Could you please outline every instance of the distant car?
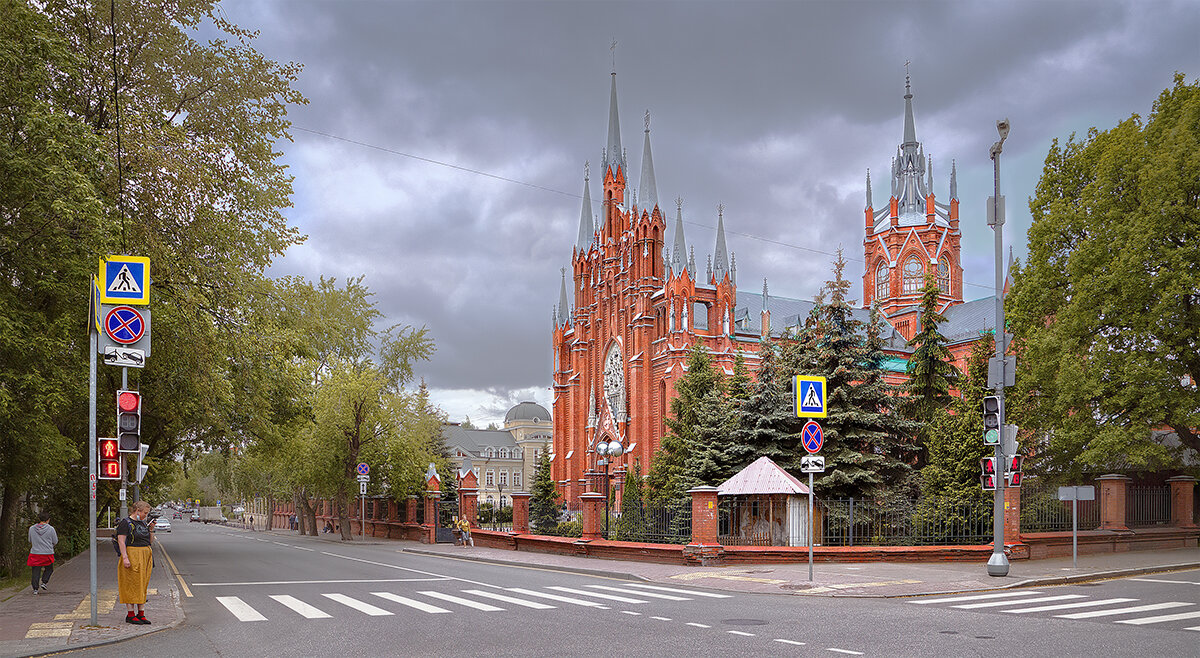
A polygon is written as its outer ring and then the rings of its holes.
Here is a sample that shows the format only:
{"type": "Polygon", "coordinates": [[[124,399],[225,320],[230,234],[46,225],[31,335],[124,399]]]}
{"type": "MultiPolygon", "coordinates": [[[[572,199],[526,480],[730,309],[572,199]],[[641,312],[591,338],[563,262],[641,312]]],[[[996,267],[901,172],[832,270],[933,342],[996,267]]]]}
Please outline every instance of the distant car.
{"type": "Polygon", "coordinates": [[[200,517],[199,512],[193,512],[190,517],[190,522],[198,522],[200,521],[200,517]]]}
{"type": "Polygon", "coordinates": [[[173,514],[173,519],[182,519],[182,513],[177,511],[173,514]]]}
{"type": "Polygon", "coordinates": [[[231,511],[235,514],[235,515],[244,513],[245,511],[244,507],[240,506],[236,507],[231,511]]]}
{"type": "Polygon", "coordinates": [[[165,518],[160,517],[155,521],[153,526],[153,530],[157,532],[171,532],[171,523],[165,518]]]}

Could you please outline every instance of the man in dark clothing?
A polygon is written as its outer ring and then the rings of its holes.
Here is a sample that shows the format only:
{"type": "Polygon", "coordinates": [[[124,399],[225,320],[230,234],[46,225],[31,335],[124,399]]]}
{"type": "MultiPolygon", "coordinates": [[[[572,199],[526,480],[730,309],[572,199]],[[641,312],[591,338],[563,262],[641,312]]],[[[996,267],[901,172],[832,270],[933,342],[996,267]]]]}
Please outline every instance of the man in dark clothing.
{"type": "Polygon", "coordinates": [[[56,531],[49,523],[49,516],[48,512],[43,511],[38,514],[39,522],[29,527],[29,539],[31,547],[27,561],[27,565],[32,567],[31,585],[35,595],[48,589],[48,582],[53,571],[54,555],[54,548],[58,541],[56,531]]]}

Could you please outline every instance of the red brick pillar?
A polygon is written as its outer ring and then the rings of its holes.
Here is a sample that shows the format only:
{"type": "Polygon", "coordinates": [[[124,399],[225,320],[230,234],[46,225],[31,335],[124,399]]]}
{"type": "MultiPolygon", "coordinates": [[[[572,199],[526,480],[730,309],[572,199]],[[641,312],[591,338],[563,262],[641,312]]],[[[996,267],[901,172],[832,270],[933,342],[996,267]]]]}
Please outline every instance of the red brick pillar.
{"type": "Polygon", "coordinates": [[[478,500],[478,488],[460,488],[458,493],[459,495],[459,516],[469,522],[472,528],[479,527],[477,520],[478,500]]]}
{"type": "Polygon", "coordinates": [[[513,532],[519,534],[528,534],[530,531],[529,516],[529,506],[531,495],[529,492],[513,492],[511,495],[512,499],[513,521],[513,532]]]}
{"type": "Polygon", "coordinates": [[[1166,479],[1170,486],[1171,504],[1171,526],[1186,528],[1196,527],[1194,516],[1194,489],[1197,482],[1196,478],[1189,476],[1178,476],[1166,479]]]}
{"type": "Polygon", "coordinates": [[[691,544],[718,544],[718,488],[711,486],[699,486],[687,491],[691,495],[692,509],[691,534],[691,544]]]}
{"type": "Polygon", "coordinates": [[[582,540],[594,540],[602,538],[605,496],[599,493],[585,493],[580,495],[582,506],[582,523],[583,527],[582,540]]]}
{"type": "Polygon", "coordinates": [[[416,523],[417,507],[418,497],[415,495],[410,495],[407,499],[406,504],[405,516],[404,523],[416,523]]]}
{"type": "Polygon", "coordinates": [[[1014,543],[1020,541],[1021,493],[1021,489],[1008,487],[1004,490],[1005,504],[1004,535],[1006,543],[1012,542],[1014,543]]]}
{"type": "Polygon", "coordinates": [[[424,536],[424,543],[432,544],[436,543],[436,531],[438,523],[438,502],[442,496],[440,490],[427,490],[425,496],[425,514],[424,518],[425,522],[422,527],[425,529],[424,536]]]}
{"type": "Polygon", "coordinates": [[[1128,530],[1126,523],[1126,492],[1127,484],[1130,478],[1119,474],[1108,474],[1097,478],[1100,483],[1100,530],[1128,530]]]}

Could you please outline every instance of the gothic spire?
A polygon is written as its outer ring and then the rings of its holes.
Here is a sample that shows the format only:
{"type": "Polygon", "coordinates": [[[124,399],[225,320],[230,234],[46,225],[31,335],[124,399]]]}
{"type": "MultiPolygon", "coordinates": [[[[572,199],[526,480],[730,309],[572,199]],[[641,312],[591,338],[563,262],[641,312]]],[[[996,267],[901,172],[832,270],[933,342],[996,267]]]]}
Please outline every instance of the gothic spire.
{"type": "Polygon", "coordinates": [[[611,75],[610,110],[608,128],[608,136],[606,144],[604,165],[605,170],[611,169],[614,176],[619,168],[627,171],[625,164],[624,151],[621,145],[619,117],[617,99],[616,75],[615,70],[611,75]]]}
{"type": "Polygon", "coordinates": [[[687,270],[687,251],[684,233],[682,215],[682,198],[676,198],[677,210],[677,216],[675,228],[674,246],[672,250],[672,264],[671,268],[672,274],[680,275],[687,270]]]}
{"type": "Polygon", "coordinates": [[[768,310],[769,304],[768,285],[767,280],[768,279],[764,278],[763,290],[762,295],[762,311],[765,312],[768,310]]]}
{"type": "Polygon", "coordinates": [[[723,204],[718,204],[718,220],[716,241],[716,245],[714,253],[714,275],[716,283],[720,283],[725,275],[729,270],[729,263],[723,221],[723,204]]]}
{"type": "Polygon", "coordinates": [[[584,252],[593,244],[595,230],[592,212],[592,204],[590,196],[589,173],[589,164],[585,162],[585,179],[583,189],[583,198],[577,245],[580,252],[584,252]]]}
{"type": "Polygon", "coordinates": [[[872,194],[871,181],[869,167],[866,174],[866,209],[873,209],[872,194]]]}
{"type": "Polygon", "coordinates": [[[956,165],[954,160],[952,160],[952,167],[950,179],[950,199],[958,199],[957,188],[956,165]]]}
{"type": "Polygon", "coordinates": [[[557,321],[560,326],[567,324],[567,312],[568,300],[565,279],[565,267],[560,270],[562,276],[560,290],[560,298],[558,306],[558,314],[557,321]]]}
{"type": "Polygon", "coordinates": [[[650,114],[648,109],[645,115],[645,133],[641,176],[639,188],[642,192],[642,203],[640,207],[652,212],[659,202],[657,192],[650,141],[650,114]]]}
{"type": "MultiPolygon", "coordinates": [[[[912,100],[913,96],[911,91],[909,74],[906,71],[906,80],[905,109],[904,138],[903,146],[916,145],[915,128],[915,124],[913,115],[912,100]]],[[[613,103],[615,109],[615,77],[614,80],[614,99],[613,103]]]]}

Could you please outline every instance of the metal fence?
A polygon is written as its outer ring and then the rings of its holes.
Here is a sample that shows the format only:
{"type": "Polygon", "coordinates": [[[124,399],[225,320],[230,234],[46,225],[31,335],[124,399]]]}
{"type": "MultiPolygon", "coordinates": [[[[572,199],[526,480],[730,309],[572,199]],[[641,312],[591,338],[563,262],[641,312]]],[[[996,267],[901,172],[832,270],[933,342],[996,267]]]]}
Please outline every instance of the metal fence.
{"type": "Polygon", "coordinates": [[[1169,525],[1171,518],[1170,486],[1131,486],[1126,489],[1125,503],[1126,525],[1130,527],[1145,527],[1163,525],[1169,525]]]}
{"type": "MultiPolygon", "coordinates": [[[[1068,531],[1072,530],[1072,501],[1058,501],[1058,487],[1031,478],[1026,479],[1021,489],[1020,512],[1020,529],[1024,533],[1068,531]]],[[[1090,501],[1076,501],[1077,530],[1094,530],[1100,526],[1100,508],[1099,499],[1090,501]]]]}
{"type": "MultiPolygon", "coordinates": [[[[663,503],[643,502],[639,505],[631,504],[623,506],[625,510],[610,510],[607,538],[622,541],[673,544],[685,544],[690,542],[692,517],[690,499],[663,503]]],[[[605,528],[602,522],[601,529],[605,528]]]]}
{"type": "Polygon", "coordinates": [[[942,497],[927,497],[916,500],[822,499],[816,500],[816,544],[830,546],[864,546],[969,545],[983,544],[993,540],[994,501],[985,498],[969,499],[942,497]]]}

